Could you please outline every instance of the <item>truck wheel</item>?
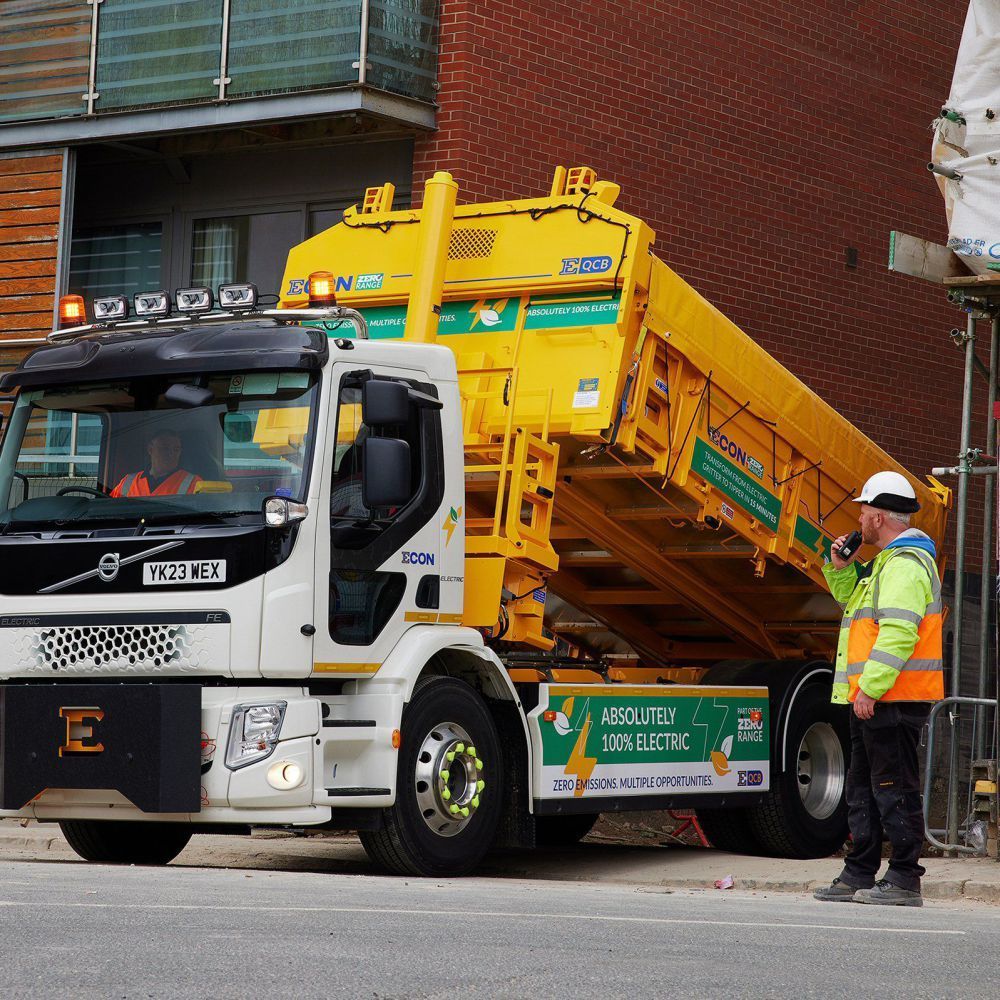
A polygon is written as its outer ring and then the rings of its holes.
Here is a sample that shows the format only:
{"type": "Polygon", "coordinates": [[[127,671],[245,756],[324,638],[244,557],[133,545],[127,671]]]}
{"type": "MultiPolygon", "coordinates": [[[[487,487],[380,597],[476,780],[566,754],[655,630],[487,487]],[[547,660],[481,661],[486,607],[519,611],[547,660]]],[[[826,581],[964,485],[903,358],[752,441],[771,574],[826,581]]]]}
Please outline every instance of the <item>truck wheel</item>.
{"type": "Polygon", "coordinates": [[[701,827],[714,848],[731,853],[756,854],[761,851],[761,844],[753,830],[750,817],[751,809],[745,807],[728,809],[697,808],[696,814],[701,827]]]}
{"type": "Polygon", "coordinates": [[[456,679],[433,677],[419,683],[402,719],[395,805],[385,812],[382,830],[360,832],[360,840],[371,860],[390,873],[423,876],[446,877],[466,874],[480,862],[494,841],[501,813],[503,780],[503,762],[496,726],[482,698],[468,685],[456,679]]]}
{"type": "Polygon", "coordinates": [[[829,690],[820,685],[812,685],[803,690],[792,706],[785,747],[786,771],[773,771],[771,790],[763,802],[751,810],[751,826],[764,851],[773,856],[796,858],[826,857],[842,846],[847,836],[846,776],[850,753],[846,711],[829,702],[829,690]]]}
{"type": "Polygon", "coordinates": [[[600,814],[574,814],[562,816],[543,816],[535,818],[535,842],[538,847],[563,847],[575,845],[588,834],[596,823],[600,814]]]}
{"type": "Polygon", "coordinates": [[[59,825],[65,838],[76,853],[86,861],[111,864],[165,865],[179,855],[193,835],[189,826],[175,823],[115,821],[61,821],[59,825]]]}

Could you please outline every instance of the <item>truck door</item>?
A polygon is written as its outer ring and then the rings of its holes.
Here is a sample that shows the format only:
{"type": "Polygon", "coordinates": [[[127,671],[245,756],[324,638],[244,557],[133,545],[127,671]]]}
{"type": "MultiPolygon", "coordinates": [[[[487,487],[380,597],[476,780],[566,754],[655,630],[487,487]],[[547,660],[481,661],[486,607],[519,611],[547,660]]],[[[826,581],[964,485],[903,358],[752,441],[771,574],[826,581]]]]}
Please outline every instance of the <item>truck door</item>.
{"type": "Polygon", "coordinates": [[[314,673],[321,675],[359,676],[374,673],[408,627],[423,621],[436,621],[439,601],[440,520],[445,484],[441,412],[437,389],[418,371],[343,364],[333,368],[332,443],[325,453],[317,538],[314,673]],[[386,455],[407,485],[396,504],[368,507],[364,481],[364,463],[386,462],[386,455]],[[398,421],[370,426],[364,419],[365,384],[392,383],[406,388],[398,421]]]}

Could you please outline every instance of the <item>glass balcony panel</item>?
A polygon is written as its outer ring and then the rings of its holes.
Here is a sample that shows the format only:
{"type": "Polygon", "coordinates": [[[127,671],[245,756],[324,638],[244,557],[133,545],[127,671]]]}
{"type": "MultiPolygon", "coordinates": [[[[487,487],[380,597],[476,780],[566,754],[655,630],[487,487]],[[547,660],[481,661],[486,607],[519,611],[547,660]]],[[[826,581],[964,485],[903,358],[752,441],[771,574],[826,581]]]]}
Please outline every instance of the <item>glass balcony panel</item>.
{"type": "Polygon", "coordinates": [[[438,21],[436,0],[370,0],[368,59],[370,66],[366,82],[371,86],[431,103],[436,100],[438,21]]]}
{"type": "Polygon", "coordinates": [[[360,3],[355,0],[232,0],[230,29],[228,74],[232,81],[226,91],[231,97],[281,93],[347,84],[357,82],[360,38],[360,3]]]}
{"type": "Polygon", "coordinates": [[[209,100],[219,93],[213,80],[219,78],[223,0],[106,0],[101,6],[98,35],[97,88],[100,96],[95,106],[98,112],[163,104],[176,104],[209,100]]]}
{"type": "Polygon", "coordinates": [[[13,122],[84,114],[87,107],[81,96],[87,91],[89,71],[89,54],[92,8],[80,0],[7,0],[0,11],[0,122],[13,122]]]}

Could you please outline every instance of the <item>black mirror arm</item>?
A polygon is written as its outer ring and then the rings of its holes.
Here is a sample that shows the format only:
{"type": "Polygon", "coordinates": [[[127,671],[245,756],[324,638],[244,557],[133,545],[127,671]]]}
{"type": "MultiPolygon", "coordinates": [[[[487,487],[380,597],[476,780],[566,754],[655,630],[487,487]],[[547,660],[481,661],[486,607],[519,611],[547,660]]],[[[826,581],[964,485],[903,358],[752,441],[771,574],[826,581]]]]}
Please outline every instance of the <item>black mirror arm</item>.
{"type": "Polygon", "coordinates": [[[408,387],[408,398],[411,403],[419,408],[424,409],[439,410],[443,408],[443,402],[436,398],[420,391],[408,387]]]}

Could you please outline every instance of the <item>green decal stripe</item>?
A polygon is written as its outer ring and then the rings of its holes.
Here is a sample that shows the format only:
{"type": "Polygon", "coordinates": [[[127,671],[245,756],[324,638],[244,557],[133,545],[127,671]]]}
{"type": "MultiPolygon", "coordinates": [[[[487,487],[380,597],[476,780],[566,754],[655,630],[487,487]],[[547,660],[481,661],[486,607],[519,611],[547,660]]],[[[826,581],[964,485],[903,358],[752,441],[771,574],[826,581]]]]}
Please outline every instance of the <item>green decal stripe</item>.
{"type": "Polygon", "coordinates": [[[554,696],[550,690],[548,708],[558,713],[555,722],[541,722],[542,764],[548,766],[569,766],[584,729],[589,726],[580,757],[594,758],[598,765],[670,763],[703,763],[717,760],[724,768],[731,762],[768,760],[769,751],[768,702],[765,696],[673,698],[666,694],[657,699],[605,696],[554,696]]]}
{"type": "Polygon", "coordinates": [[[832,539],[803,517],[800,516],[796,518],[794,533],[795,540],[810,551],[822,555],[828,559],[830,558],[832,539]]]}
{"type": "Polygon", "coordinates": [[[781,514],[781,501],[771,493],[765,490],[754,480],[699,436],[695,441],[692,463],[692,470],[718,488],[737,505],[776,532],[781,514]]]}
{"type": "Polygon", "coordinates": [[[621,296],[619,292],[597,298],[593,297],[553,298],[532,299],[527,310],[524,327],[528,330],[572,328],[582,326],[612,325],[617,323],[621,296]]]}

